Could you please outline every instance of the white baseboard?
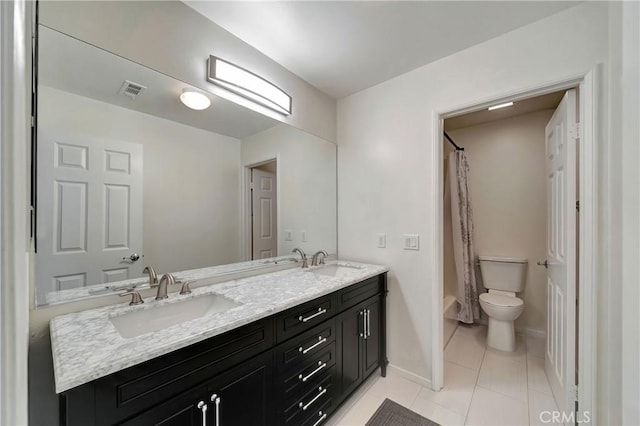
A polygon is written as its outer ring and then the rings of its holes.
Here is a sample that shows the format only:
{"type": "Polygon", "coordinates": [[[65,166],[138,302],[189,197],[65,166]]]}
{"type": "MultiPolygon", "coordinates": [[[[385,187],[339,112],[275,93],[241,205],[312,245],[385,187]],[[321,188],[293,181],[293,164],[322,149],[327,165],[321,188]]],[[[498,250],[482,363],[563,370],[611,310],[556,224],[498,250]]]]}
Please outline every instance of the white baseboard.
{"type": "Polygon", "coordinates": [[[413,382],[421,385],[430,389],[431,389],[431,380],[416,374],[404,369],[390,363],[387,368],[392,371],[396,374],[404,378],[413,382]]]}
{"type": "Polygon", "coordinates": [[[546,332],[543,330],[534,329],[530,328],[526,328],[528,329],[525,329],[525,334],[532,337],[545,339],[544,338],[546,337],[546,332]]]}

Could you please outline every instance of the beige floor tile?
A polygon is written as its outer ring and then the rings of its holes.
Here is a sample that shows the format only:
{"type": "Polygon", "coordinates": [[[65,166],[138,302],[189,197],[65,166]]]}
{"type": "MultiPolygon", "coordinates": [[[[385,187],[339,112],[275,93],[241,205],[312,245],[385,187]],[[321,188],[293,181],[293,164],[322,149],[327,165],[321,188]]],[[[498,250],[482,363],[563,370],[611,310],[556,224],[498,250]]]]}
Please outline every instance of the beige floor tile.
{"type": "Polygon", "coordinates": [[[342,418],[338,420],[336,424],[340,426],[363,426],[369,420],[385,399],[387,397],[374,394],[368,392],[358,400],[342,418]]]}
{"type": "Polygon", "coordinates": [[[544,357],[545,353],[545,340],[544,336],[537,336],[527,335],[526,342],[527,352],[528,354],[540,357],[544,357]]]}
{"type": "Polygon", "coordinates": [[[462,416],[466,416],[472,398],[478,375],[478,371],[457,365],[449,362],[445,362],[444,369],[444,387],[438,392],[423,387],[419,394],[418,398],[427,400],[433,403],[437,404],[462,416]]]}
{"type": "Polygon", "coordinates": [[[391,371],[388,371],[387,377],[380,377],[370,388],[367,393],[379,396],[384,396],[404,406],[409,407],[413,402],[422,388],[422,386],[404,378],[391,371]]]}
{"type": "Polygon", "coordinates": [[[453,426],[464,425],[465,416],[446,409],[446,408],[427,400],[423,398],[418,397],[409,408],[415,412],[443,426],[453,426]]]}
{"type": "Polygon", "coordinates": [[[552,394],[552,391],[545,373],[544,366],[544,358],[529,355],[527,358],[528,382],[528,388],[547,394],[552,394]]]}
{"type": "Polygon", "coordinates": [[[466,421],[466,425],[486,425],[497,426],[502,425],[513,426],[528,425],[528,414],[527,403],[510,398],[498,393],[478,387],[475,391],[466,421]]]}
{"type": "Polygon", "coordinates": [[[478,378],[478,386],[518,400],[526,404],[527,402],[527,368],[526,363],[522,363],[511,359],[506,359],[498,354],[487,351],[478,378]]]}
{"type": "Polygon", "coordinates": [[[467,335],[463,332],[456,332],[448,344],[444,354],[445,361],[451,362],[462,366],[476,370],[479,370],[484,356],[485,348],[484,344],[485,340],[480,339],[475,336],[471,336],[467,335]]]}
{"type": "Polygon", "coordinates": [[[548,425],[553,412],[558,410],[554,397],[552,395],[536,391],[537,390],[529,389],[529,419],[530,425],[548,425]]]}

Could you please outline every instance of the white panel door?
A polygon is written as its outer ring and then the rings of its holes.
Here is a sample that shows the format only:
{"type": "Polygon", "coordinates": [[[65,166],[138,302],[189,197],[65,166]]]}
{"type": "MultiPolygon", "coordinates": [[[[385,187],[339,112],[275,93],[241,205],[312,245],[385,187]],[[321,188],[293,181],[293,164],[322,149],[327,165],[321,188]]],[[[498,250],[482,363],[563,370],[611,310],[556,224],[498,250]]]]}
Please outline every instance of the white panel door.
{"type": "Polygon", "coordinates": [[[36,284],[39,294],[107,282],[111,282],[141,276],[142,262],[127,260],[134,252],[142,256],[142,144],[103,139],[40,127],[38,132],[37,223],[36,284]]]}
{"type": "Polygon", "coordinates": [[[576,146],[577,142],[576,121],[576,90],[568,90],[546,127],[546,167],[548,207],[547,258],[548,265],[547,284],[547,335],[545,365],[545,371],[550,383],[559,409],[570,415],[574,410],[575,403],[576,365],[576,200],[576,146]]]}
{"type": "Polygon", "coordinates": [[[263,259],[277,256],[277,197],[276,174],[258,169],[252,169],[252,250],[252,259],[263,259]]]}

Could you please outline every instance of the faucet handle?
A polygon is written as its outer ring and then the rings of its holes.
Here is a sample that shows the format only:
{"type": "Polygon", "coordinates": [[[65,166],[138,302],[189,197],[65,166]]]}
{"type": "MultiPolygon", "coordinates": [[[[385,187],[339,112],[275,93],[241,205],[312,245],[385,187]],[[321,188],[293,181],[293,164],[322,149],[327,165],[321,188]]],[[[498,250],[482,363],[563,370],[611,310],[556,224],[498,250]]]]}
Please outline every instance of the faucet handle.
{"type": "Polygon", "coordinates": [[[182,283],[182,285],[181,289],[179,293],[181,295],[190,294],[191,292],[190,285],[196,280],[191,280],[179,281],[179,280],[175,283],[182,283]]]}
{"type": "Polygon", "coordinates": [[[139,292],[135,290],[131,289],[129,289],[123,293],[118,294],[120,297],[124,297],[130,295],[132,296],[131,300],[129,304],[130,305],[138,305],[144,303],[143,299],[141,297],[139,292]]]}

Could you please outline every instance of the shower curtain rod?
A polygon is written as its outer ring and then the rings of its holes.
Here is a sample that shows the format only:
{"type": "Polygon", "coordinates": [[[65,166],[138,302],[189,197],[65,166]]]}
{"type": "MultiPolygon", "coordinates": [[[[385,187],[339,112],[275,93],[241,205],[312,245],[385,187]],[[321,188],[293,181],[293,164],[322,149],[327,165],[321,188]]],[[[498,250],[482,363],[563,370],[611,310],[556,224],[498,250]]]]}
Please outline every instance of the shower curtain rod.
{"type": "Polygon", "coordinates": [[[447,133],[445,130],[444,135],[449,142],[454,146],[456,150],[460,151],[464,151],[464,148],[457,145],[450,137],[447,133]]]}

